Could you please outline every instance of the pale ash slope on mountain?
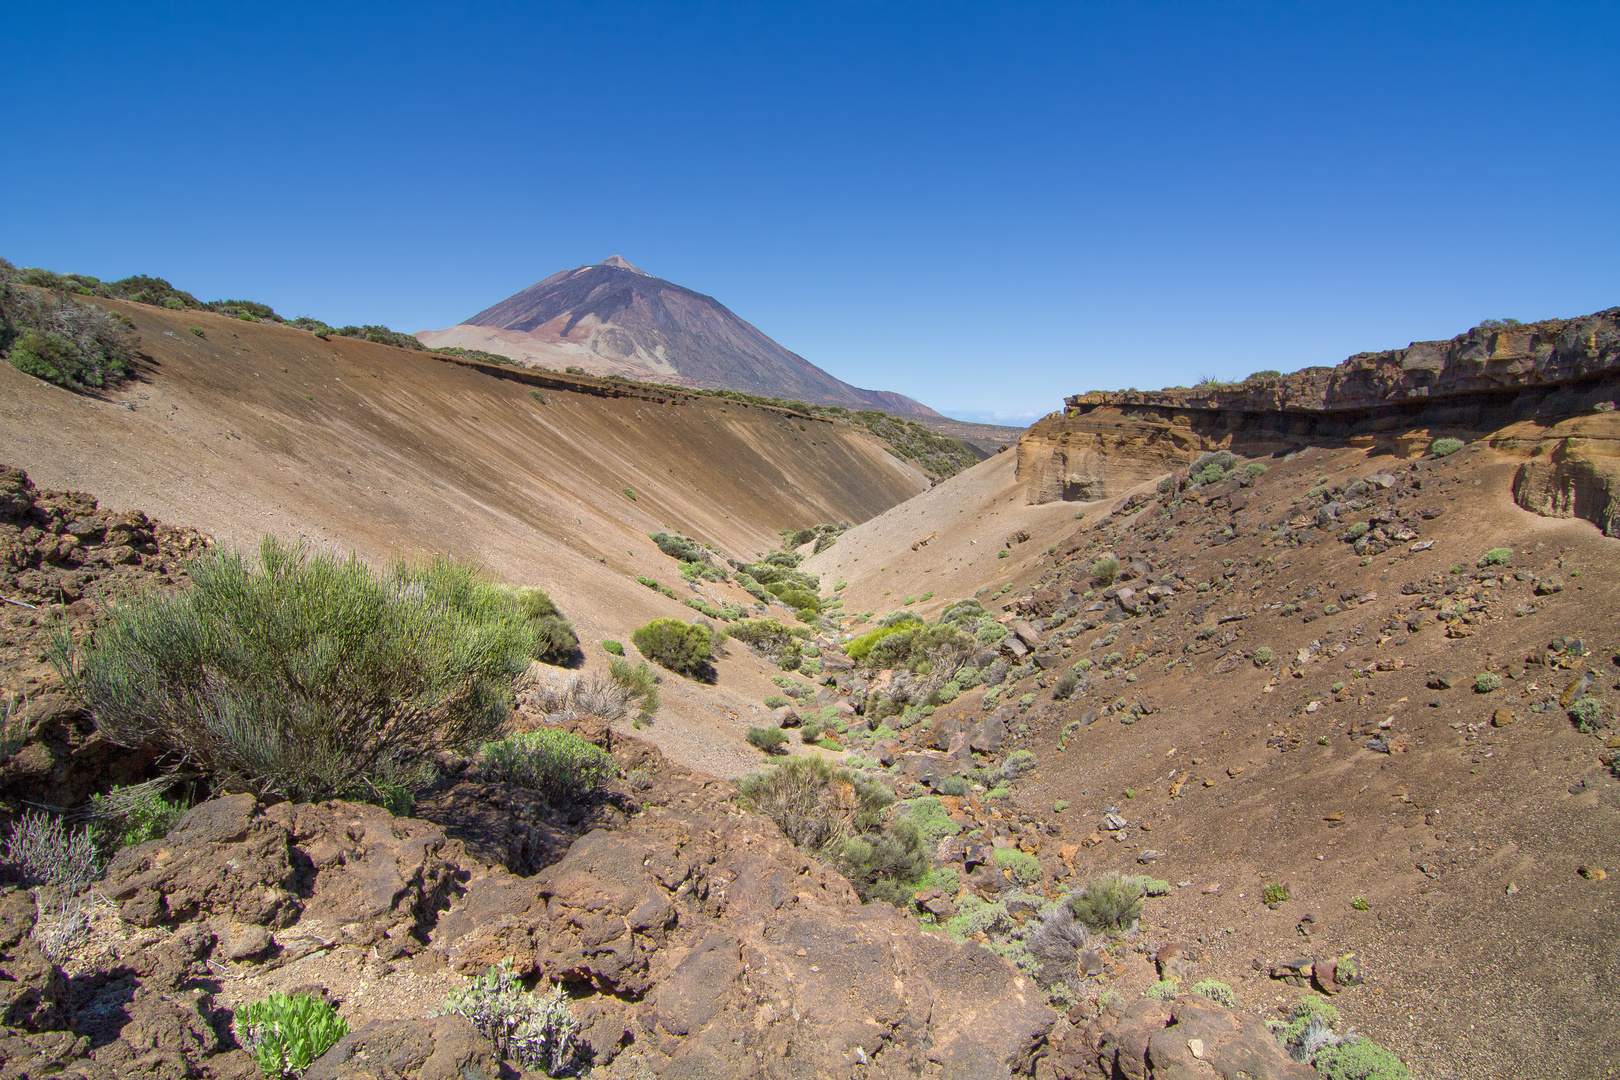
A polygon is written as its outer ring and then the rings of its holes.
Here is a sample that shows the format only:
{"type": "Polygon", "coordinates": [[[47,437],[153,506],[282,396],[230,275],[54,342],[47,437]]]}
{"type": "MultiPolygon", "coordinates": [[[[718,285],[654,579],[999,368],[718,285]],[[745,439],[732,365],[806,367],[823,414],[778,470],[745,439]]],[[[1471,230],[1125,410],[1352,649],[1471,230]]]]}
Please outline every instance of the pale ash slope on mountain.
{"type": "Polygon", "coordinates": [[[903,394],[852,387],[788,350],[712,298],[645,273],[616,255],[600,263],[559,272],[449,328],[416,334],[427,346],[471,348],[508,356],[523,363],[554,367],[579,366],[589,373],[753,394],[922,417],[939,414],[903,394]]]}

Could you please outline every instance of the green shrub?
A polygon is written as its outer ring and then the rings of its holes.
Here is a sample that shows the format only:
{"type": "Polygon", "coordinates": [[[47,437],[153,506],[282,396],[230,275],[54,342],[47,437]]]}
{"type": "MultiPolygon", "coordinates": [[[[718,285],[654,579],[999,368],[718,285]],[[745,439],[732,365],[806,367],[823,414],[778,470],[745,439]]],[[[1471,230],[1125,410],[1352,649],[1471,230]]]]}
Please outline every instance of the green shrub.
{"type": "Polygon", "coordinates": [[[624,648],[621,642],[609,639],[604,639],[601,644],[604,651],[614,656],[620,657],[624,657],[624,648]]]}
{"type": "Polygon", "coordinates": [[[1054,687],[1054,698],[1059,700],[1070,698],[1078,687],[1078,677],[1071,671],[1060,676],[1054,687]]]}
{"type": "Polygon", "coordinates": [[[1038,764],[1037,756],[1032,752],[1026,749],[1021,749],[1013,752],[1003,763],[1000,770],[1003,776],[1010,778],[1022,776],[1034,770],[1038,764]]]}
{"type": "Polygon", "coordinates": [[[1262,667],[1271,663],[1273,659],[1274,655],[1272,648],[1268,646],[1261,646],[1255,649],[1253,660],[1256,666],[1262,667]]]}
{"type": "Polygon", "coordinates": [[[787,742],[787,736],[781,727],[774,726],[765,728],[759,727],[750,727],[746,735],[746,741],[763,752],[769,754],[776,754],[785,753],[785,746],[787,742]]]}
{"type": "Polygon", "coordinates": [[[1483,567],[1505,564],[1511,559],[1514,553],[1512,548],[1506,547],[1498,547],[1488,550],[1478,561],[1476,566],[1483,567]]]}
{"type": "Polygon", "coordinates": [[[1292,897],[1289,887],[1282,883],[1272,883],[1265,886],[1262,897],[1264,903],[1269,904],[1286,902],[1292,897]]]}
{"type": "Polygon", "coordinates": [[[763,700],[763,704],[768,708],[773,709],[782,708],[790,703],[788,699],[780,695],[773,694],[767,697],[763,700]]]}
{"type": "Polygon", "coordinates": [[[1144,992],[1144,996],[1151,999],[1165,1001],[1173,1000],[1180,992],[1180,981],[1173,979],[1162,979],[1150,985],[1144,992]]]}
{"type": "Polygon", "coordinates": [[[536,645],[532,654],[535,659],[551,665],[569,665],[582,658],[578,637],[571,625],[545,591],[531,587],[504,587],[500,590],[509,598],[529,622],[529,628],[536,638],[536,645]]]}
{"type": "Polygon", "coordinates": [[[1144,894],[1140,880],[1113,873],[1093,881],[1082,890],[1069,895],[1065,902],[1076,919],[1092,930],[1107,932],[1119,932],[1127,930],[1140,917],[1144,894]]]}
{"type": "Polygon", "coordinates": [[[1227,471],[1215,464],[1211,464],[1193,474],[1192,478],[1195,483],[1201,486],[1220,482],[1228,477],[1227,471]]]}
{"type": "Polygon", "coordinates": [[[993,861],[995,866],[1010,875],[1012,879],[1023,885],[1030,885],[1039,880],[1041,873],[1039,862],[1035,856],[1013,848],[994,848],[993,861]]]}
{"type": "Polygon", "coordinates": [[[1369,1040],[1361,1038],[1350,1038],[1334,1046],[1325,1047],[1311,1060],[1318,1074],[1326,1080],[1409,1080],[1411,1072],[1394,1053],[1369,1040]]]}
{"type": "Polygon", "coordinates": [[[112,851],[165,837],[188,808],[183,802],[166,799],[161,790],[152,790],[146,785],[130,787],[115,786],[109,793],[92,795],[91,813],[102,849],[112,851]]]}
{"type": "Polygon", "coordinates": [[[842,592],[847,586],[847,582],[841,581],[834,585],[834,592],[842,592]]]}
{"type": "Polygon", "coordinates": [[[1236,1004],[1235,996],[1230,986],[1222,982],[1214,980],[1204,980],[1194,984],[1191,988],[1192,992],[1216,1002],[1228,1008],[1234,1008],[1236,1004]]]}
{"type": "Polygon", "coordinates": [[[552,802],[565,805],[582,801],[600,783],[617,775],[617,766],[610,754],[581,737],[557,728],[545,727],[533,731],[517,733],[484,745],[479,753],[479,768],[484,778],[491,781],[512,783],[541,792],[552,802]]]}
{"type": "Polygon", "coordinates": [[[1120,568],[1120,564],[1117,558],[1111,556],[1095,560],[1090,569],[1091,580],[1097,585],[1104,586],[1110,585],[1114,580],[1120,568]]]}
{"type": "Polygon", "coordinates": [[[1365,535],[1369,532],[1371,527],[1369,523],[1364,521],[1354,523],[1346,530],[1345,537],[1346,541],[1353,541],[1358,539],[1365,535]]]}
{"type": "Polygon", "coordinates": [[[1429,450],[1436,457],[1445,457],[1462,449],[1465,445],[1462,440],[1454,438],[1441,438],[1433,441],[1430,446],[1429,450]]]}
{"type": "Polygon", "coordinates": [[[1255,479],[1267,472],[1268,468],[1265,464],[1258,462],[1250,462],[1245,466],[1243,471],[1245,476],[1249,479],[1255,479]]]}
{"type": "Polygon", "coordinates": [[[639,708],[642,714],[649,716],[660,707],[660,699],[657,687],[658,677],[643,661],[632,665],[628,660],[615,655],[609,659],[609,674],[612,681],[630,692],[632,696],[639,699],[639,708]]]}
{"type": "Polygon", "coordinates": [[[628,486],[621,488],[623,494],[633,501],[637,501],[637,494],[629,487],[628,486]]]}
{"type": "Polygon", "coordinates": [[[336,1014],[331,1005],[312,995],[271,993],[268,998],[237,1011],[233,1018],[233,1028],[237,1041],[257,1062],[266,1076],[277,1079],[297,1077],[349,1031],[348,1023],[336,1014]]]}
{"type": "Polygon", "coordinates": [[[1004,559],[1010,557],[1011,553],[1009,549],[1003,548],[997,551],[997,559],[1004,559]]]}
{"type": "Polygon", "coordinates": [[[1370,909],[1370,903],[1364,895],[1358,895],[1352,898],[1351,903],[1353,909],[1359,911],[1366,911],[1370,909]]]}
{"type": "Polygon", "coordinates": [[[1606,702],[1600,697],[1586,696],[1575,701],[1568,710],[1568,714],[1581,733],[1590,733],[1606,726],[1608,719],[1606,702]]]}
{"type": "Polygon", "coordinates": [[[81,304],[66,297],[26,292],[0,283],[0,348],[9,345],[9,361],[20,371],[73,390],[100,388],[122,380],[132,371],[139,341],[130,332],[131,326],[122,317],[92,305],[81,304]]]}
{"type": "Polygon", "coordinates": [[[649,659],[670,670],[690,677],[702,679],[712,678],[712,638],[709,630],[700,625],[670,618],[652,620],[632,633],[632,641],[638,650],[649,659]]]}
{"type": "Polygon", "coordinates": [[[561,985],[554,985],[548,994],[525,991],[511,969],[511,958],[505,958],[469,986],[448,994],[438,1015],[458,1015],[469,1019],[480,1034],[492,1041],[500,1057],[515,1062],[525,1069],[540,1070],[553,1077],[574,1074],[577,1055],[575,1042],[579,1026],[569,1010],[568,999],[561,985]]]}
{"type": "Polygon", "coordinates": [[[333,798],[391,776],[436,751],[465,748],[496,736],[508,713],[513,678],[552,643],[542,622],[529,617],[502,591],[467,567],[441,559],[416,569],[399,564],[380,578],[355,559],[340,559],[267,538],[260,547],[261,567],[254,571],[238,553],[208,553],[190,564],[188,591],[143,597],[113,611],[85,648],[60,639],[54,656],[70,686],[87,704],[103,737],[120,746],[152,745],[211,777],[216,790],[274,794],[302,802],[333,798]]]}
{"type": "Polygon", "coordinates": [[[1492,672],[1478,674],[1473,685],[1475,693],[1486,694],[1499,689],[1503,681],[1499,674],[1492,672]]]}
{"type": "Polygon", "coordinates": [[[817,744],[821,741],[824,729],[820,721],[805,721],[801,727],[801,741],[807,745],[817,744]]]}
{"type": "Polygon", "coordinates": [[[894,802],[894,794],[879,782],[860,773],[832,767],[817,757],[796,757],[767,772],[751,774],[737,781],[740,802],[747,808],[771,818],[794,845],[838,870],[852,883],[863,900],[879,899],[901,906],[909,905],[911,888],[928,872],[931,863],[916,822],[904,814],[885,826],[884,810],[894,802]]]}
{"type": "Polygon", "coordinates": [[[950,776],[941,779],[936,786],[939,794],[954,797],[961,797],[966,795],[968,791],[967,781],[961,776],[950,776]]]}

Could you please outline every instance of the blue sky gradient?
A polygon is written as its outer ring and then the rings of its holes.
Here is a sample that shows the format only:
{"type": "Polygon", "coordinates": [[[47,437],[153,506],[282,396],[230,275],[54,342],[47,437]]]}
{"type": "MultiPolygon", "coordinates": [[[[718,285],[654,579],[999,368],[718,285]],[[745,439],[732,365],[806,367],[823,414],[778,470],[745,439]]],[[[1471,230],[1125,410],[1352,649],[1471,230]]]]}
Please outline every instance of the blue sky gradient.
{"type": "Polygon", "coordinates": [[[1620,303],[1620,62],[1620,4],[1366,3],[838,4],[11,5],[5,23],[8,92],[0,98],[0,254],[17,263],[109,277],[155,273],[205,298],[259,299],[282,313],[413,330],[447,326],[555,271],[619,253],[649,272],[715,297],[784,345],[851,383],[907,393],[953,416],[1025,423],[1083,389],[1162,386],[1302,366],[1457,333],[1487,317],[1573,316],[1620,303]]]}

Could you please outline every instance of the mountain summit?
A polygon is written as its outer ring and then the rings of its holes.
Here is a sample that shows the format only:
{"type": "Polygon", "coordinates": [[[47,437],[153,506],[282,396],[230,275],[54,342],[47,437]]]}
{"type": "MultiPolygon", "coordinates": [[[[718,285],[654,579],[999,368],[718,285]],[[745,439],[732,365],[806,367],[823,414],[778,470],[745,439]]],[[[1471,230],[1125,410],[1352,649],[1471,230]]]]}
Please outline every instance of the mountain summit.
{"type": "Polygon", "coordinates": [[[493,352],[525,363],[554,367],[577,366],[596,376],[614,375],[694,387],[735,390],[751,394],[926,417],[940,415],[903,394],[852,387],[780,345],[712,298],[648,274],[616,254],[597,264],[559,272],[449,328],[415,335],[430,347],[452,346],[493,352]]]}

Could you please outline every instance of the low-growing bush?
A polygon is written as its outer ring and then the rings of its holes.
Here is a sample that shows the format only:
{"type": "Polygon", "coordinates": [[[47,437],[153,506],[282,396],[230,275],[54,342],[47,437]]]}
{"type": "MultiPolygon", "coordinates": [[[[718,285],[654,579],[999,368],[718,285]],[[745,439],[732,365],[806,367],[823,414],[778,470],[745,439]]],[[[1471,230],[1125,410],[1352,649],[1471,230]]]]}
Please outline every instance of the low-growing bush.
{"type": "Polygon", "coordinates": [[[903,814],[885,826],[884,812],[894,801],[893,793],[881,783],[858,772],[834,768],[819,758],[796,757],[769,771],[748,775],[736,781],[742,805],[774,820],[791,843],[844,874],[864,901],[878,899],[904,907],[910,903],[910,888],[928,872],[931,862],[916,822],[903,814]]]}
{"type": "Polygon", "coordinates": [[[89,830],[68,830],[60,817],[27,809],[13,825],[6,844],[5,861],[13,867],[27,886],[46,885],[73,892],[88,886],[101,876],[100,858],[89,830]]]}
{"type": "Polygon", "coordinates": [[[674,672],[698,679],[712,678],[712,637],[710,631],[701,625],[670,618],[662,618],[651,621],[633,632],[632,641],[638,650],[649,659],[674,672]]]}
{"type": "Polygon", "coordinates": [[[543,618],[532,618],[514,599],[468,567],[441,559],[417,569],[401,564],[379,577],[353,558],[341,559],[265,539],[256,570],[238,553],[209,553],[191,563],[189,590],[148,596],[113,610],[89,644],[79,648],[59,638],[54,657],[70,687],[87,705],[101,734],[117,746],[151,745],[210,777],[217,791],[249,791],[303,801],[342,797],[437,751],[471,746],[497,735],[509,711],[514,677],[556,643],[543,618]]]}
{"type": "Polygon", "coordinates": [[[1124,877],[1116,873],[1107,875],[1090,883],[1082,890],[1069,895],[1065,902],[1076,919],[1089,928],[1101,932],[1121,932],[1129,929],[1140,917],[1143,903],[1144,891],[1139,879],[1124,877]]]}
{"type": "Polygon", "coordinates": [[[560,666],[572,665],[583,657],[578,638],[572,626],[545,591],[531,587],[507,587],[502,590],[529,622],[529,628],[535,639],[533,657],[543,663],[560,666]]]}
{"type": "Polygon", "coordinates": [[[1494,672],[1486,672],[1478,675],[1475,680],[1473,686],[1476,693],[1485,694],[1490,693],[1500,688],[1502,681],[1501,676],[1494,672]]]}
{"type": "Polygon", "coordinates": [[[1275,654],[1270,646],[1260,646],[1255,649],[1253,659],[1256,666],[1262,667],[1271,663],[1275,654]]]}
{"type": "Polygon", "coordinates": [[[297,1077],[349,1031],[348,1023],[336,1014],[331,1005],[313,995],[272,993],[268,998],[238,1010],[233,1016],[233,1028],[237,1041],[258,1063],[266,1076],[278,1080],[297,1077]]]}
{"type": "Polygon", "coordinates": [[[1236,1004],[1235,996],[1230,986],[1222,982],[1214,980],[1204,980],[1194,984],[1191,988],[1192,992],[1216,1002],[1228,1008],[1234,1008],[1236,1004]]]}
{"type": "Polygon", "coordinates": [[[997,868],[1006,872],[1015,881],[1022,885],[1030,885],[1039,880],[1041,873],[1039,862],[1035,856],[1014,848],[995,848],[992,861],[997,868]]]}
{"type": "Polygon", "coordinates": [[[640,711],[645,715],[650,715],[659,709],[660,699],[657,687],[658,677],[644,662],[633,664],[618,655],[609,659],[609,674],[613,682],[627,690],[637,700],[640,711]]]}
{"type": "Polygon", "coordinates": [[[746,741],[751,745],[767,754],[777,754],[784,753],[787,740],[787,736],[781,727],[750,727],[746,735],[746,741]]]}
{"type": "Polygon", "coordinates": [[[822,740],[824,730],[820,721],[805,721],[801,727],[801,741],[807,745],[817,744],[822,740]]]}
{"type": "Polygon", "coordinates": [[[544,994],[526,991],[511,969],[511,958],[506,958],[468,986],[448,994],[438,1015],[458,1015],[470,1020],[476,1029],[493,1043],[499,1055],[527,1069],[540,1070],[553,1077],[573,1074],[578,1058],[576,1043],[579,1027],[568,1006],[568,998],[559,984],[544,994]]]}
{"type": "Polygon", "coordinates": [[[1144,992],[1144,996],[1151,999],[1165,1001],[1173,1000],[1180,992],[1180,981],[1173,979],[1161,979],[1150,985],[1144,992]]]}
{"type": "Polygon", "coordinates": [[[1262,895],[1263,902],[1269,905],[1288,901],[1291,897],[1291,892],[1288,886],[1282,883],[1272,883],[1265,886],[1262,895]]]}
{"type": "Polygon", "coordinates": [[[1430,443],[1429,451],[1436,457],[1445,457],[1462,449],[1465,445],[1462,440],[1454,438],[1439,438],[1430,443]]]}
{"type": "Polygon", "coordinates": [[[1363,521],[1352,523],[1345,532],[1344,537],[1347,541],[1353,541],[1359,539],[1370,531],[1371,526],[1368,522],[1363,521]]]}
{"type": "Polygon", "coordinates": [[[1091,580],[1097,585],[1106,586],[1112,584],[1120,568],[1120,564],[1117,558],[1110,556],[1095,560],[1090,569],[1091,580]]]}
{"type": "Polygon", "coordinates": [[[1571,704],[1568,714],[1580,732],[1591,733],[1605,727],[1608,721],[1608,710],[1606,702],[1601,697],[1587,696],[1579,699],[1571,704]]]}
{"type": "Polygon", "coordinates": [[[512,783],[541,792],[553,803],[567,805],[582,801],[601,783],[617,775],[617,765],[610,754],[579,736],[556,728],[547,727],[511,735],[483,746],[479,755],[479,769],[486,780],[512,783]]]}
{"type": "Polygon", "coordinates": [[[1502,565],[1510,561],[1514,553],[1511,547],[1496,547],[1485,552],[1477,562],[1477,566],[1482,568],[1497,565],[1502,565]]]}
{"type": "Polygon", "coordinates": [[[1060,676],[1055,685],[1053,693],[1054,698],[1059,700],[1066,699],[1072,696],[1078,686],[1078,677],[1071,671],[1060,676]]]}
{"type": "Polygon", "coordinates": [[[1326,1080],[1409,1080],[1411,1073],[1407,1066],[1391,1051],[1365,1038],[1347,1038],[1336,1045],[1325,1047],[1314,1056],[1312,1063],[1319,1075],[1326,1080]]]}
{"type": "Polygon", "coordinates": [[[621,657],[625,656],[623,644],[617,640],[606,639],[600,642],[605,652],[617,657],[621,657]]]}
{"type": "Polygon", "coordinates": [[[1264,464],[1260,462],[1250,462],[1244,467],[1243,472],[1245,477],[1252,480],[1257,478],[1261,475],[1268,471],[1268,467],[1264,464]]]}

